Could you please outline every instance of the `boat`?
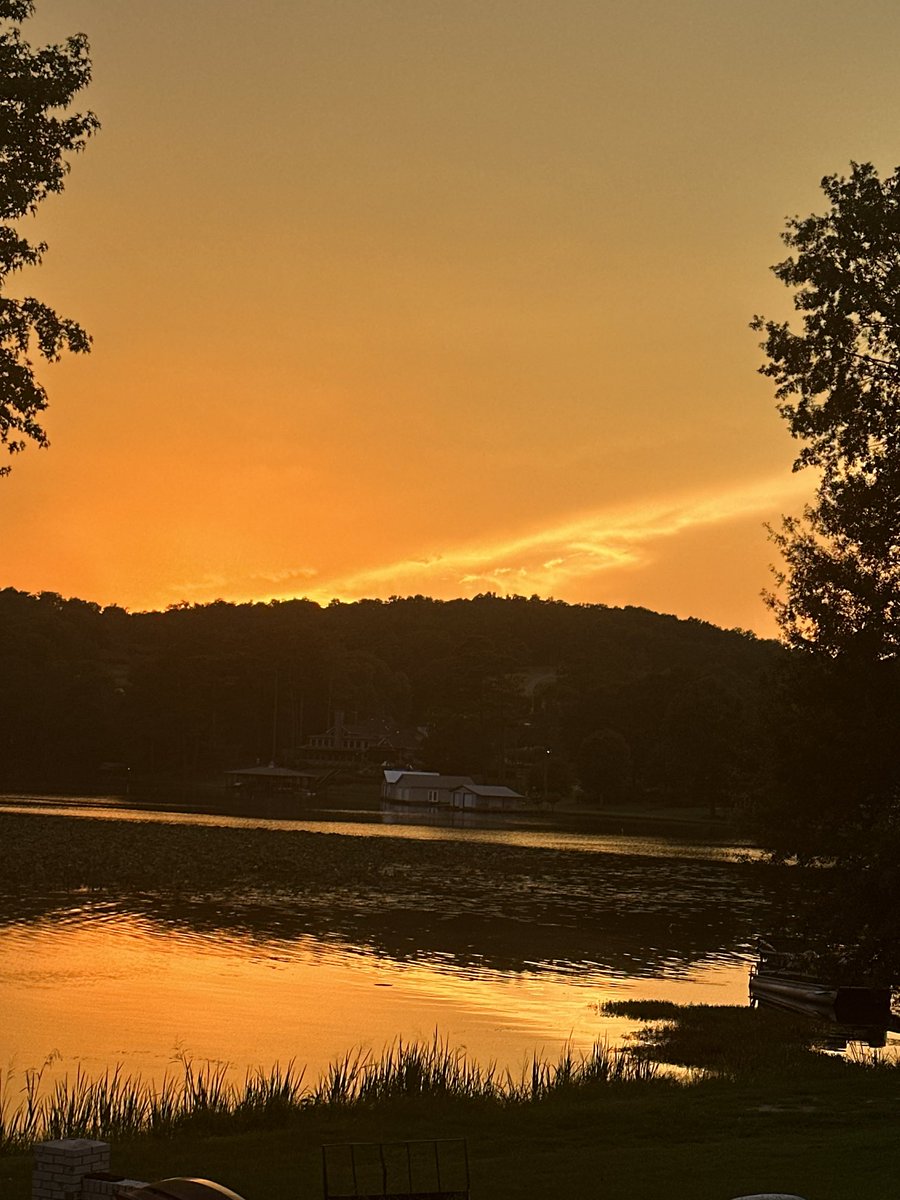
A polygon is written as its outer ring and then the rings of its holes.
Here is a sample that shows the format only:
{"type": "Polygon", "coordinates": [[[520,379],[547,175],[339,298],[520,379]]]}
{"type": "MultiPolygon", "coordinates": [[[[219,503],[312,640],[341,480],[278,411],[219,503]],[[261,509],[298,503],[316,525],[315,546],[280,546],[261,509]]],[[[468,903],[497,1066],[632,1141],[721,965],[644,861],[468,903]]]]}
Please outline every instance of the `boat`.
{"type": "Polygon", "coordinates": [[[835,1021],[842,1024],[887,1025],[892,1022],[891,1003],[891,989],[886,987],[844,983],[821,977],[809,969],[809,964],[800,956],[766,948],[760,950],[759,959],[751,968],[749,983],[750,1003],[760,1003],[835,1021]]]}

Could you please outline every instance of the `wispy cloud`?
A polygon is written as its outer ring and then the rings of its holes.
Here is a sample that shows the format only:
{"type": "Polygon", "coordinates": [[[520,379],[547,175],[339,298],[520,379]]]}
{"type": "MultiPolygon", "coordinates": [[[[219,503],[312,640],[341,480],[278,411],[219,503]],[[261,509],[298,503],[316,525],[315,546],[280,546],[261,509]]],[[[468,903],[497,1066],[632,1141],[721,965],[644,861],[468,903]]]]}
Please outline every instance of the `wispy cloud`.
{"type": "Polygon", "coordinates": [[[785,508],[796,509],[810,489],[809,481],[793,475],[747,482],[722,491],[665,498],[638,505],[614,507],[587,513],[512,536],[468,543],[378,564],[358,571],[325,576],[312,567],[294,567],[205,576],[175,586],[175,598],[201,602],[218,597],[229,599],[284,599],[300,595],[324,603],[335,597],[344,600],[420,593],[442,598],[469,596],[484,592],[565,597],[576,593],[592,578],[649,567],[678,536],[748,518],[769,519],[785,508]]]}
{"type": "Polygon", "coordinates": [[[809,492],[809,483],[794,476],[779,476],[711,494],[678,497],[628,508],[601,510],[503,540],[457,546],[431,555],[385,563],[369,569],[319,581],[310,596],[319,600],[334,597],[346,599],[418,592],[440,595],[472,595],[478,592],[561,594],[570,582],[621,568],[634,568],[653,561],[655,544],[686,532],[758,515],[762,521],[785,505],[795,506],[799,496],[809,492]]]}
{"type": "Polygon", "coordinates": [[[188,581],[184,581],[174,584],[170,590],[184,599],[204,601],[214,598],[233,598],[236,594],[254,598],[261,596],[268,597],[285,592],[293,594],[307,586],[309,580],[317,576],[317,569],[309,567],[291,567],[257,572],[249,572],[238,577],[221,573],[208,573],[188,581]]]}

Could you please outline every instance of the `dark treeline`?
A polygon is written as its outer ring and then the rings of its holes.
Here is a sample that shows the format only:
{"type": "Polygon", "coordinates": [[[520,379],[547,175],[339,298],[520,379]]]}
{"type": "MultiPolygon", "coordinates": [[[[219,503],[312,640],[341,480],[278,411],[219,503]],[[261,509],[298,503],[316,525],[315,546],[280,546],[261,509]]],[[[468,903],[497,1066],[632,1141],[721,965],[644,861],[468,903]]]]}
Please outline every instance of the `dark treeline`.
{"type": "Polygon", "coordinates": [[[395,728],[418,731],[418,748],[406,760],[427,769],[452,771],[558,798],[579,787],[587,800],[613,802],[640,797],[712,805],[729,802],[743,791],[760,757],[762,694],[784,651],[747,633],[645,611],[491,595],[444,602],[422,597],[319,605],[306,600],[249,604],[216,603],[135,614],[49,593],[37,594],[0,590],[0,658],[3,674],[0,722],[0,787],[48,786],[90,782],[103,763],[120,763],[137,776],[197,777],[263,761],[298,766],[309,759],[308,738],[327,729],[339,711],[348,722],[378,720],[395,728]]]}

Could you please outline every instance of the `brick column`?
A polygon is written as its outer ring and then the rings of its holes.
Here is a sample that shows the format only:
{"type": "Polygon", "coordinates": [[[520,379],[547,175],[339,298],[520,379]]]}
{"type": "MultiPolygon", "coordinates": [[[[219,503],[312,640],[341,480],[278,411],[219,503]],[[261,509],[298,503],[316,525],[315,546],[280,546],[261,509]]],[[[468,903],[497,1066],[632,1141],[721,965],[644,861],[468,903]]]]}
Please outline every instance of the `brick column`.
{"type": "Polygon", "coordinates": [[[81,1193],[83,1177],[92,1172],[108,1172],[110,1164],[110,1148],[107,1143],[85,1139],[66,1139],[42,1143],[35,1146],[32,1200],[77,1200],[81,1193]]]}

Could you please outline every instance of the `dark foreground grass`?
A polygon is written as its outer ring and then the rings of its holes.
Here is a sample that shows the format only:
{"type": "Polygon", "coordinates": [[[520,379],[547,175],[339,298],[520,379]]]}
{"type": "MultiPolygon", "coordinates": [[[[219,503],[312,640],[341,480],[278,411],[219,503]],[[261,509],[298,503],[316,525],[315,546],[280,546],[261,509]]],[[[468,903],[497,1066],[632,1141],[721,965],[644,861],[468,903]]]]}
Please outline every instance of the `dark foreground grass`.
{"type": "Polygon", "coordinates": [[[568,1047],[554,1063],[536,1056],[519,1077],[477,1063],[436,1035],[430,1043],[394,1043],[379,1058],[357,1049],[333,1063],[311,1087],[293,1065],[248,1073],[241,1085],[230,1081],[226,1063],[196,1064],[183,1057],[181,1076],[165,1078],[159,1087],[115,1069],[94,1080],[79,1071],[43,1090],[41,1070],[26,1072],[21,1102],[14,1108],[9,1099],[10,1083],[0,1093],[0,1156],[28,1149],[37,1142],[65,1138],[125,1139],[146,1135],[169,1138],[183,1133],[225,1134],[284,1125],[308,1111],[370,1108],[397,1100],[452,1101],[496,1107],[530,1105],[560,1093],[591,1088],[622,1088],[651,1081],[657,1073],[656,1064],[645,1055],[596,1044],[588,1054],[577,1055],[568,1047]]]}
{"type": "MultiPolygon", "coordinates": [[[[894,1200],[900,1171],[900,1070],[815,1054],[808,1049],[810,1026],[778,1015],[748,1009],[695,1007],[666,1014],[673,1029],[641,1042],[643,1053],[671,1055],[694,1068],[681,1082],[663,1075],[637,1077],[619,1086],[590,1076],[500,1102],[494,1097],[450,1090],[386,1088],[348,1102],[310,1104],[284,1115],[278,1127],[212,1134],[208,1128],[185,1126],[176,1134],[115,1140],[112,1165],[121,1173],[146,1180],[176,1174],[202,1175],[227,1184],[249,1200],[304,1200],[322,1195],[320,1149],[324,1142],[463,1136],[469,1140],[473,1197],[629,1200],[719,1200],[759,1191],[788,1191],[813,1200],[894,1200]]],[[[5,1200],[24,1200],[29,1195],[30,1163],[22,1157],[0,1159],[0,1195],[5,1200]]]]}
{"type": "MultiPolygon", "coordinates": [[[[217,1137],[183,1134],[171,1139],[139,1139],[114,1144],[114,1168],[133,1177],[150,1179],[183,1174],[217,1179],[250,1200],[298,1200],[321,1196],[320,1146],[323,1142],[461,1136],[469,1140],[473,1196],[496,1199],[570,1197],[574,1200],[657,1200],[661,1197],[719,1200],[752,1192],[784,1190],[814,1200],[894,1199],[898,1174],[897,1106],[884,1097],[866,1097],[864,1111],[856,1094],[815,1089],[781,1094],[775,1106],[767,1094],[708,1080],[685,1089],[652,1087],[646,1095],[555,1097],[531,1106],[501,1108],[460,1101],[394,1101],[355,1110],[312,1110],[283,1128],[217,1137]]],[[[26,1200],[30,1185],[28,1160],[0,1160],[0,1194],[7,1200],[26,1200]]]]}

